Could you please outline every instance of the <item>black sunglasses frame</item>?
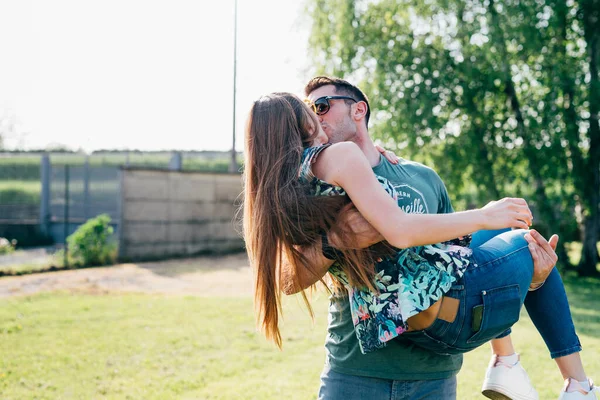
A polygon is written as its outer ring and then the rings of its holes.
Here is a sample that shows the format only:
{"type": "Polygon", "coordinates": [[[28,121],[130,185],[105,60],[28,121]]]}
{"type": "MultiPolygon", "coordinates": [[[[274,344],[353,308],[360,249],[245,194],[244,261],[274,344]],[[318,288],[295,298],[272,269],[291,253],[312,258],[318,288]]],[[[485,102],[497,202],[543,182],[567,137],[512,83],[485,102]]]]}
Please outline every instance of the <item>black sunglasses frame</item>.
{"type": "Polygon", "coordinates": [[[348,96],[324,96],[317,99],[313,102],[306,102],[312,109],[316,114],[320,116],[326,114],[330,110],[331,106],[329,100],[336,100],[340,99],[347,100],[351,100],[358,104],[358,100],[348,96]],[[325,107],[321,109],[320,106],[325,107]]]}

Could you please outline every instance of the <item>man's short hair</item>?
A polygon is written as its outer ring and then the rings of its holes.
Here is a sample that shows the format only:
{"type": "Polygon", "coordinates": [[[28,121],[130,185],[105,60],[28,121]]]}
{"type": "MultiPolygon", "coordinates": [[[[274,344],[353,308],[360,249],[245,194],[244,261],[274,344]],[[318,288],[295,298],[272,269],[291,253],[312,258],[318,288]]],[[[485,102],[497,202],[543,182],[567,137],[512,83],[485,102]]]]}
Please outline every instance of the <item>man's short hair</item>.
{"type": "Polygon", "coordinates": [[[333,85],[335,88],[335,93],[338,95],[345,95],[354,98],[358,101],[364,101],[367,105],[367,111],[365,119],[367,128],[370,116],[370,105],[367,96],[356,86],[343,79],[327,76],[316,76],[307,83],[304,90],[306,96],[321,87],[328,85],[333,85]]]}

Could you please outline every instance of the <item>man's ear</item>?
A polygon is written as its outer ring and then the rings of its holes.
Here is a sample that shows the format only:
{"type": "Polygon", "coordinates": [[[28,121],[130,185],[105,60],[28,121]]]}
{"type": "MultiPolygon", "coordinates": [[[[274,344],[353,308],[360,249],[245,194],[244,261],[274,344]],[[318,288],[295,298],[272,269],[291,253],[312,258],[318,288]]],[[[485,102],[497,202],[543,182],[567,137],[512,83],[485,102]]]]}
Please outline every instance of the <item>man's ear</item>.
{"type": "Polygon", "coordinates": [[[367,104],[363,101],[359,101],[352,106],[354,106],[353,117],[356,121],[360,120],[365,118],[367,113],[367,104]]]}

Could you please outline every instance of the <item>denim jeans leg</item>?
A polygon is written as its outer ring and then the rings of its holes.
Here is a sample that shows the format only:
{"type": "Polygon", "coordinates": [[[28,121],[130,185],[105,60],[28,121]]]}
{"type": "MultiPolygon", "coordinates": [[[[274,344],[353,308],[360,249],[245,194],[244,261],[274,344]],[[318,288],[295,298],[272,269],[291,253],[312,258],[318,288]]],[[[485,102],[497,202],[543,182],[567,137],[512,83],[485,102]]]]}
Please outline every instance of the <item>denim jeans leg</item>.
{"type": "Polygon", "coordinates": [[[394,381],[391,400],[410,400],[414,399],[433,400],[456,400],[457,380],[455,376],[447,379],[435,380],[411,381],[394,381]]]}
{"type": "Polygon", "coordinates": [[[464,314],[462,319],[463,325],[454,346],[458,348],[472,349],[494,338],[505,336],[509,327],[517,321],[533,274],[533,262],[528,247],[527,241],[523,237],[525,230],[509,230],[494,237],[483,244],[473,249],[473,258],[477,265],[468,268],[464,276],[465,295],[464,314]],[[475,306],[483,306],[483,317],[480,328],[473,328],[474,310],[475,306]]]}
{"type": "Polygon", "coordinates": [[[361,400],[365,399],[382,400],[388,400],[392,398],[392,385],[394,381],[339,373],[330,369],[326,364],[321,374],[321,383],[318,395],[318,400],[361,400]]]}
{"type": "MultiPolygon", "coordinates": [[[[525,307],[532,321],[544,340],[552,358],[562,357],[582,350],[582,348],[574,326],[563,282],[556,267],[548,277],[543,287],[536,291],[528,292],[524,302],[525,307]],[[548,301],[549,296],[553,296],[552,301],[548,301]],[[555,321],[563,321],[559,325],[555,321]]],[[[511,230],[509,228],[504,230],[484,230],[476,232],[472,235],[471,249],[478,247],[500,234],[511,230]]],[[[500,338],[509,335],[511,330],[509,329],[496,338],[500,338]]]]}
{"type": "Polygon", "coordinates": [[[473,233],[471,239],[470,248],[475,248],[480,246],[490,240],[496,236],[505,232],[510,231],[510,227],[505,229],[493,230],[483,230],[477,231],[473,233]]]}
{"type": "Polygon", "coordinates": [[[525,306],[532,321],[544,340],[552,358],[562,357],[582,350],[580,342],[575,330],[568,301],[563,282],[557,269],[554,268],[548,277],[545,283],[540,289],[528,293],[525,302],[525,306]]]}
{"type": "Polygon", "coordinates": [[[473,249],[473,258],[476,263],[468,268],[461,280],[464,285],[464,292],[456,319],[452,324],[437,319],[432,326],[422,331],[408,332],[403,335],[422,347],[434,349],[441,348],[440,352],[448,353],[467,352],[492,339],[502,336],[503,329],[492,335],[504,325],[510,326],[518,320],[521,307],[525,302],[530,317],[546,343],[552,358],[564,356],[581,350],[581,345],[575,331],[563,283],[557,270],[552,271],[543,287],[533,292],[527,291],[533,275],[533,261],[524,236],[525,230],[512,230],[501,234],[473,249]],[[473,327],[474,306],[484,305],[483,316],[480,328],[473,327]],[[439,344],[444,343],[445,348],[439,344]]]}
{"type": "MultiPolygon", "coordinates": [[[[486,242],[499,235],[503,233],[511,230],[509,227],[504,229],[492,230],[483,230],[477,231],[472,234],[472,238],[471,243],[469,247],[471,248],[475,248],[480,246],[486,242]]],[[[510,327],[495,339],[499,339],[510,335],[512,331],[510,327]]]]}
{"type": "Polygon", "coordinates": [[[431,400],[456,400],[457,381],[455,376],[447,379],[411,381],[401,381],[359,376],[340,373],[332,370],[326,364],[321,375],[321,384],[318,396],[318,400],[410,400],[414,399],[431,400]]]}
{"type": "Polygon", "coordinates": [[[464,288],[460,290],[452,290],[446,295],[460,300],[458,311],[453,323],[438,319],[428,328],[422,331],[407,332],[402,335],[420,346],[442,354],[452,354],[468,352],[504,333],[511,326],[518,321],[520,313],[533,273],[533,262],[522,229],[503,233],[473,249],[473,260],[475,264],[469,266],[458,283],[464,288]],[[475,306],[483,306],[481,326],[473,326],[475,306]]]}

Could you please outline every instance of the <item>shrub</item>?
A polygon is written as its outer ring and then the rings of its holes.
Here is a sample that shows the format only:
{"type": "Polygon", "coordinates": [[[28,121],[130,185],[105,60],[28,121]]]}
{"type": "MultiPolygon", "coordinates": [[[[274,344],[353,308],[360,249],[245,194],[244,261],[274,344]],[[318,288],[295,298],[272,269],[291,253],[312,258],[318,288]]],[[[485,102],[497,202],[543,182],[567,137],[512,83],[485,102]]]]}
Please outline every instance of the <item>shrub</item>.
{"type": "Polygon", "coordinates": [[[94,266],[112,264],[116,259],[116,245],[112,240],[113,229],[110,225],[111,219],[107,214],[102,214],[90,219],[82,225],[71,235],[67,238],[69,259],[72,259],[82,266],[94,266]]]}
{"type": "Polygon", "coordinates": [[[0,238],[0,255],[12,253],[14,251],[16,244],[16,240],[9,241],[8,239],[1,237],[0,238]]]}

